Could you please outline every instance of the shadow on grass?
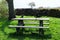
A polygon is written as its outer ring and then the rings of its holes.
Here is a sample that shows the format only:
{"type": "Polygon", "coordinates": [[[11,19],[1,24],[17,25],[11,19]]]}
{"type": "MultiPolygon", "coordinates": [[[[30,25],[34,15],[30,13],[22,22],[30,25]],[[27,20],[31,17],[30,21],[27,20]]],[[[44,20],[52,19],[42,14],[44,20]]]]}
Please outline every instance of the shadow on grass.
{"type": "Polygon", "coordinates": [[[23,40],[27,37],[30,39],[35,39],[35,40],[39,39],[37,40],[42,39],[42,40],[45,39],[51,39],[51,34],[45,35],[43,37],[40,35],[36,33],[32,34],[26,34],[18,33],[20,34],[14,33],[10,33],[8,37],[9,38],[15,38],[19,40],[23,40]]]}
{"type": "Polygon", "coordinates": [[[4,31],[5,27],[8,27],[11,21],[7,20],[2,21],[3,23],[0,30],[5,34],[7,33],[4,31]]]}

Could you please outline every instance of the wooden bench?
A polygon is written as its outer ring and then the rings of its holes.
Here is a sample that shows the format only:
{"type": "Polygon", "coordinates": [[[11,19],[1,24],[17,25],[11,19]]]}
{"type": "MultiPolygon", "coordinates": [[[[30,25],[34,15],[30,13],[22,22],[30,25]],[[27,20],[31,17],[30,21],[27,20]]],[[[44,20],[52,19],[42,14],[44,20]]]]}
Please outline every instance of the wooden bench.
{"type": "MultiPolygon", "coordinates": [[[[49,20],[49,18],[13,18],[12,20],[17,20],[20,21],[20,20],[38,20],[41,21],[42,20],[43,21],[43,20],[49,20]]],[[[20,28],[49,28],[49,27],[42,27],[42,26],[40,27],[40,26],[38,27],[37,26],[15,26],[15,25],[13,26],[13,25],[10,25],[9,27],[20,27],[20,28]]],[[[27,23],[27,24],[37,24],[37,23],[27,23]]],[[[43,24],[49,24],[49,23],[43,23],[43,24]]],[[[38,23],[39,24],[39,23],[38,23]]]]}
{"type": "Polygon", "coordinates": [[[44,19],[45,21],[49,21],[49,18],[14,18],[11,20],[18,20],[18,25],[17,26],[15,25],[9,25],[9,27],[14,28],[16,28],[16,32],[19,33],[20,28],[24,28],[22,29],[27,28],[39,28],[39,32],[43,37],[44,33],[44,30],[42,29],[48,29],[50,27],[43,27],[44,24],[50,24],[48,23],[43,23],[44,19]],[[35,23],[29,22],[31,23],[24,22],[27,24],[39,24],[39,26],[24,26],[24,24],[23,20],[38,20],[39,22],[40,23],[35,23]]]}

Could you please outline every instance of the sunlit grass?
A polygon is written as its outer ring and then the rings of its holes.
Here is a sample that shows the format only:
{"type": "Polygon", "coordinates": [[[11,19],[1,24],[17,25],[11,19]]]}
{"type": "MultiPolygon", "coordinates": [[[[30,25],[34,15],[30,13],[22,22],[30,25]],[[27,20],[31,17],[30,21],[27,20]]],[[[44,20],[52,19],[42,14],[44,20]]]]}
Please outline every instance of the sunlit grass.
{"type": "MultiPolygon", "coordinates": [[[[9,36],[10,33],[13,33],[16,32],[16,29],[15,28],[9,28],[9,25],[17,25],[18,24],[18,21],[17,20],[14,20],[14,21],[13,20],[12,21],[7,21],[7,19],[0,19],[0,40],[18,40],[19,38],[20,40],[37,40],[37,36],[34,38],[33,37],[28,37],[28,36],[26,36],[24,37],[22,36],[22,37],[17,37],[17,38],[14,38],[9,36]]],[[[46,40],[60,40],[60,18],[47,17],[50,18],[49,22],[50,23],[48,27],[49,27],[49,30],[48,29],[47,30],[46,29],[43,29],[46,30],[45,32],[45,34],[51,34],[51,38],[46,40]],[[49,31],[49,30],[51,30],[49,31]]],[[[34,32],[35,30],[38,30],[38,29],[33,29],[32,27],[30,30],[29,28],[25,28],[25,30],[27,30],[28,31],[29,30],[29,31],[33,31],[34,32]]],[[[38,26],[38,25],[30,25],[30,24],[25,24],[25,26],[38,26]]],[[[28,21],[24,21],[24,22],[37,22],[38,23],[39,21],[30,21],[28,20],[28,21]]],[[[28,16],[28,18],[35,18],[33,16],[32,17],[31,16],[28,16]]],[[[24,18],[27,18],[27,16],[24,16],[24,18]]],[[[18,18],[20,18],[20,16],[17,16],[18,18]]],[[[39,39],[38,40],[40,40],[41,38],[39,39]]]]}

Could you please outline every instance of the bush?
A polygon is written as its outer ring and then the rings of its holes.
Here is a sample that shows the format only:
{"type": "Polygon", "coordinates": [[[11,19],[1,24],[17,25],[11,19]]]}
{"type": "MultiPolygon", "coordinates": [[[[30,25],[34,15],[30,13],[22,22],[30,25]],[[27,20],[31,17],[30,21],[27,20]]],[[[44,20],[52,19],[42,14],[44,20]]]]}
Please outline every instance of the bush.
{"type": "Polygon", "coordinates": [[[7,18],[8,16],[8,11],[7,2],[4,0],[2,0],[0,3],[0,18],[7,18]]]}

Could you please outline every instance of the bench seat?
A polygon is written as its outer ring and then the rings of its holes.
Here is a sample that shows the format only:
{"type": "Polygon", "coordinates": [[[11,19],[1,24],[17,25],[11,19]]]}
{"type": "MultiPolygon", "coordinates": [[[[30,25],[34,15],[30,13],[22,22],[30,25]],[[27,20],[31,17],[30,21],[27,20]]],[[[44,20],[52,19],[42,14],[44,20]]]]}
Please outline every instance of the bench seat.
{"type": "Polygon", "coordinates": [[[17,28],[17,27],[20,28],[18,27],[23,28],[50,28],[48,27],[37,26],[19,26],[13,25],[9,25],[9,27],[14,28],[14,27],[17,28]]]}
{"type": "MultiPolygon", "coordinates": [[[[28,22],[24,22],[24,24],[38,24],[40,23],[36,23],[34,22],[35,23],[28,22]]],[[[45,26],[46,24],[49,25],[49,23],[43,23],[45,26]]]]}
{"type": "Polygon", "coordinates": [[[12,20],[49,20],[49,18],[12,18],[12,20]]]}

